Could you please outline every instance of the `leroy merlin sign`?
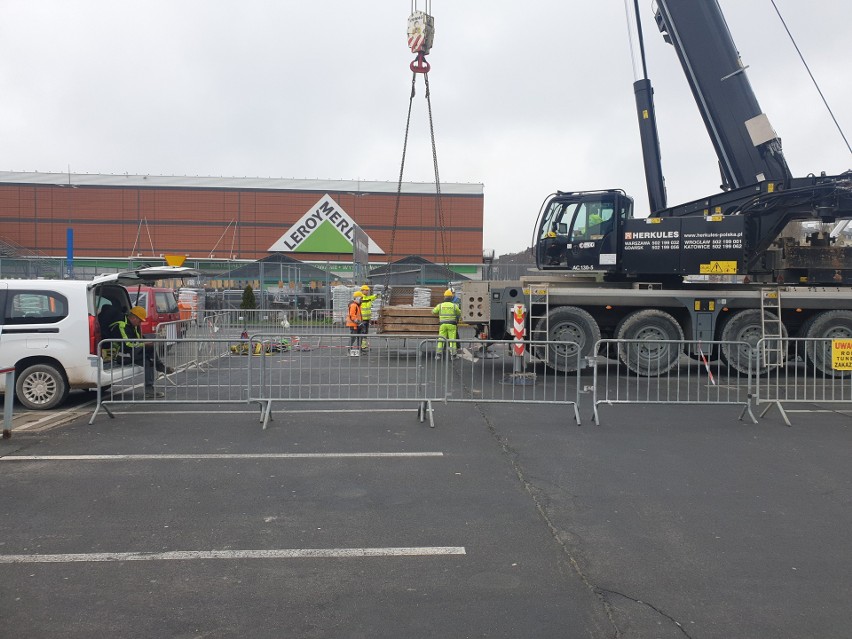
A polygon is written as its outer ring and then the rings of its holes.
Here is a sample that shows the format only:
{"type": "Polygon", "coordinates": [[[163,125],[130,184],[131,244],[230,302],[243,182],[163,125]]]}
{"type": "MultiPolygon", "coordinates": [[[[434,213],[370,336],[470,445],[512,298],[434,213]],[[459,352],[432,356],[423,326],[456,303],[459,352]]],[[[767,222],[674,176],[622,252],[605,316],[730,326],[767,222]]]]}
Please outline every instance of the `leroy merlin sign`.
{"type": "MultiPolygon", "coordinates": [[[[271,252],[340,253],[352,253],[355,223],[352,219],[327,193],[314,207],[307,212],[267,250],[271,252]]],[[[368,236],[369,254],[384,254],[384,251],[368,236]]]]}

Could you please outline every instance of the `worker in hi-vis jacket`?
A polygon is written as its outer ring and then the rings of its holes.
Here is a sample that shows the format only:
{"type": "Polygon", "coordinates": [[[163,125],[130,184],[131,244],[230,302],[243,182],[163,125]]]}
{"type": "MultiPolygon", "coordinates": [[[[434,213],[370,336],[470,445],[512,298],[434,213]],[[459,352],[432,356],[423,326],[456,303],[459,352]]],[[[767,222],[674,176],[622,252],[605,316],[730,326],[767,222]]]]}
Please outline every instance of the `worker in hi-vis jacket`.
{"type": "Polygon", "coordinates": [[[433,308],[432,313],[438,316],[440,324],[439,331],[439,338],[436,348],[436,360],[441,359],[445,341],[448,342],[450,355],[452,357],[456,356],[457,346],[457,329],[461,314],[460,306],[453,299],[455,294],[451,289],[447,289],[444,293],[444,300],[433,308]]]}

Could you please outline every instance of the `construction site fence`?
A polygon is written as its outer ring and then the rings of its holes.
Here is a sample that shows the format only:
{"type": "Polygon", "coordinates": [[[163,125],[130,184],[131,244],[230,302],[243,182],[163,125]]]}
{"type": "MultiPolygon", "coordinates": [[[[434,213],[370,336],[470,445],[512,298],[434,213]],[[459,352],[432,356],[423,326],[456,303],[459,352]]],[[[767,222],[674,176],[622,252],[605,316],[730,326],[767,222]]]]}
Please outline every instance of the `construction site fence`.
{"type": "Polygon", "coordinates": [[[110,339],[101,341],[99,347],[104,363],[99,367],[96,407],[90,419],[90,425],[102,410],[113,416],[109,409],[113,405],[147,403],[194,404],[208,405],[234,403],[246,404],[248,397],[247,389],[251,383],[249,366],[246,358],[232,356],[240,340],[206,336],[202,337],[159,338],[146,340],[149,351],[131,350],[134,341],[110,339]],[[146,389],[144,367],[153,365],[147,361],[153,351],[154,384],[146,389]]]}
{"type": "Polygon", "coordinates": [[[203,311],[192,318],[160,323],[157,327],[156,339],[174,340],[186,337],[239,337],[245,334],[264,333],[291,333],[299,329],[304,329],[313,331],[335,329],[338,333],[347,330],[341,324],[333,321],[332,309],[292,310],[243,310],[231,309],[229,310],[203,311]]]}
{"type": "Polygon", "coordinates": [[[0,375],[5,381],[5,388],[3,406],[3,418],[2,437],[7,438],[11,436],[13,409],[15,398],[15,367],[0,368],[0,375]]]}
{"type": "Polygon", "coordinates": [[[579,348],[572,344],[552,342],[528,342],[517,352],[518,346],[462,340],[450,341],[430,335],[408,335],[404,336],[308,334],[282,344],[280,334],[252,335],[246,347],[250,356],[249,401],[264,405],[261,420],[265,428],[271,418],[273,404],[280,402],[375,402],[416,402],[421,421],[427,418],[434,427],[433,402],[455,402],[556,403],[570,406],[575,420],[579,425],[579,348]],[[534,357],[536,352],[543,357],[549,348],[560,361],[560,367],[574,369],[572,374],[555,373],[534,357]]]}
{"type": "Polygon", "coordinates": [[[775,406],[789,426],[788,404],[852,404],[852,339],[772,338],[751,342],[604,339],[597,342],[591,356],[582,355],[578,344],[552,341],[490,342],[461,338],[452,344],[433,335],[390,336],[379,333],[354,337],[338,327],[323,331],[272,331],[247,334],[238,317],[233,321],[220,317],[218,322],[177,321],[162,329],[163,336],[148,341],[159,363],[152,390],[144,388],[144,359],[138,350],[136,359],[116,355],[126,349],[126,340],[103,340],[99,347],[105,363],[99,368],[97,405],[91,419],[115,405],[141,403],[190,404],[254,403],[258,405],[259,418],[266,428],[275,404],[302,402],[330,405],[337,402],[380,403],[407,402],[416,404],[420,419],[434,425],[433,402],[560,404],[566,406],[566,418],[580,423],[580,395],[591,392],[594,423],[601,424],[601,406],[623,404],[740,406],[739,418],[758,423],[751,406],[763,406],[762,416],[775,406]]]}
{"type": "Polygon", "coordinates": [[[756,358],[750,357],[754,347],[744,342],[700,342],[685,340],[647,340],[605,339],[597,342],[589,362],[593,369],[592,385],[594,423],[600,424],[599,406],[621,404],[718,405],[741,406],[740,421],[747,413],[753,423],[757,423],[751,408],[751,400],[758,370],[756,358]],[[737,368],[732,367],[718,356],[725,353],[737,358],[737,368]]]}
{"type": "Polygon", "coordinates": [[[784,408],[784,404],[819,404],[843,408],[852,402],[852,339],[814,338],[763,338],[758,343],[756,349],[762,359],[764,374],[756,380],[755,404],[764,408],[760,415],[764,416],[773,407],[777,407],[786,424],[791,425],[789,414],[784,408]]]}

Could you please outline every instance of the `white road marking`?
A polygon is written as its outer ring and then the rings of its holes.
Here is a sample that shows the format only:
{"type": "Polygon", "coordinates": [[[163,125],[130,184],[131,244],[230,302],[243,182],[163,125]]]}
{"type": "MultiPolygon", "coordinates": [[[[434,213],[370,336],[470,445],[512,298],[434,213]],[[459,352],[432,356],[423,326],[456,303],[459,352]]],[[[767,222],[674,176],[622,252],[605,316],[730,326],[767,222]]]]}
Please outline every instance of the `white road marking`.
{"type": "MultiPolygon", "coordinates": [[[[115,415],[176,415],[199,414],[258,414],[258,409],[252,410],[235,410],[227,411],[197,410],[185,410],[177,411],[173,410],[149,411],[110,411],[115,415]]],[[[286,410],[286,414],[305,413],[364,413],[363,409],[305,409],[301,410],[286,410]]],[[[369,413],[390,412],[397,412],[401,413],[416,410],[415,408],[399,408],[379,409],[371,408],[369,413]]],[[[308,399],[302,400],[293,400],[294,402],[303,401],[309,402],[314,400],[308,399]]],[[[373,401],[382,401],[380,398],[373,401]]]]}
{"type": "Polygon", "coordinates": [[[795,409],[785,408],[785,412],[790,413],[838,413],[843,414],[852,412],[852,410],[848,409],[839,409],[835,410],[829,409],[795,409]]]}
{"type": "Polygon", "coordinates": [[[68,409],[52,412],[34,421],[21,426],[17,426],[13,427],[13,431],[22,431],[34,428],[46,422],[55,421],[60,421],[67,418],[75,418],[80,417],[89,412],[86,408],[95,404],[95,399],[83,404],[68,409]]]}
{"type": "Polygon", "coordinates": [[[0,555],[0,564],[41,563],[99,562],[186,560],[201,559],[282,559],[307,558],[346,558],[369,557],[426,556],[466,555],[465,547],[392,547],[390,548],[351,548],[303,549],[235,550],[180,551],[160,552],[99,553],[60,554],[0,555]]]}
{"type": "Polygon", "coordinates": [[[130,454],[96,455],[11,455],[0,457],[0,461],[127,461],[201,459],[319,459],[348,458],[406,458],[429,457],[443,457],[443,452],[363,452],[359,453],[258,453],[206,454],[130,454]]]}

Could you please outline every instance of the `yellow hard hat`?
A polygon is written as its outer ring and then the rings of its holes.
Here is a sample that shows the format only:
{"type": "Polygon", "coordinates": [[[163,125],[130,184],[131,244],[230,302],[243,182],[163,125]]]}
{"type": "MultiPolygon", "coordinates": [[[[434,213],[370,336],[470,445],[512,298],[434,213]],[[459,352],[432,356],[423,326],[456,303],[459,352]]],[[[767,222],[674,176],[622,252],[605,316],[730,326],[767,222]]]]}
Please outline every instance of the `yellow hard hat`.
{"type": "Polygon", "coordinates": [[[553,231],[551,231],[547,233],[547,237],[550,238],[554,238],[557,236],[555,232],[553,231]]]}
{"type": "Polygon", "coordinates": [[[135,306],[130,309],[129,313],[135,316],[143,321],[147,319],[147,314],[144,308],[139,306],[135,306]]]}
{"type": "Polygon", "coordinates": [[[454,296],[454,292],[450,289],[448,289],[444,291],[444,297],[452,297],[454,296]]]}
{"type": "Polygon", "coordinates": [[[363,295],[363,293],[359,290],[355,290],[357,291],[353,292],[353,298],[357,299],[362,297],[363,295]]]}
{"type": "Polygon", "coordinates": [[[366,292],[367,292],[370,290],[370,286],[366,284],[364,285],[362,285],[360,290],[366,292]]]}

